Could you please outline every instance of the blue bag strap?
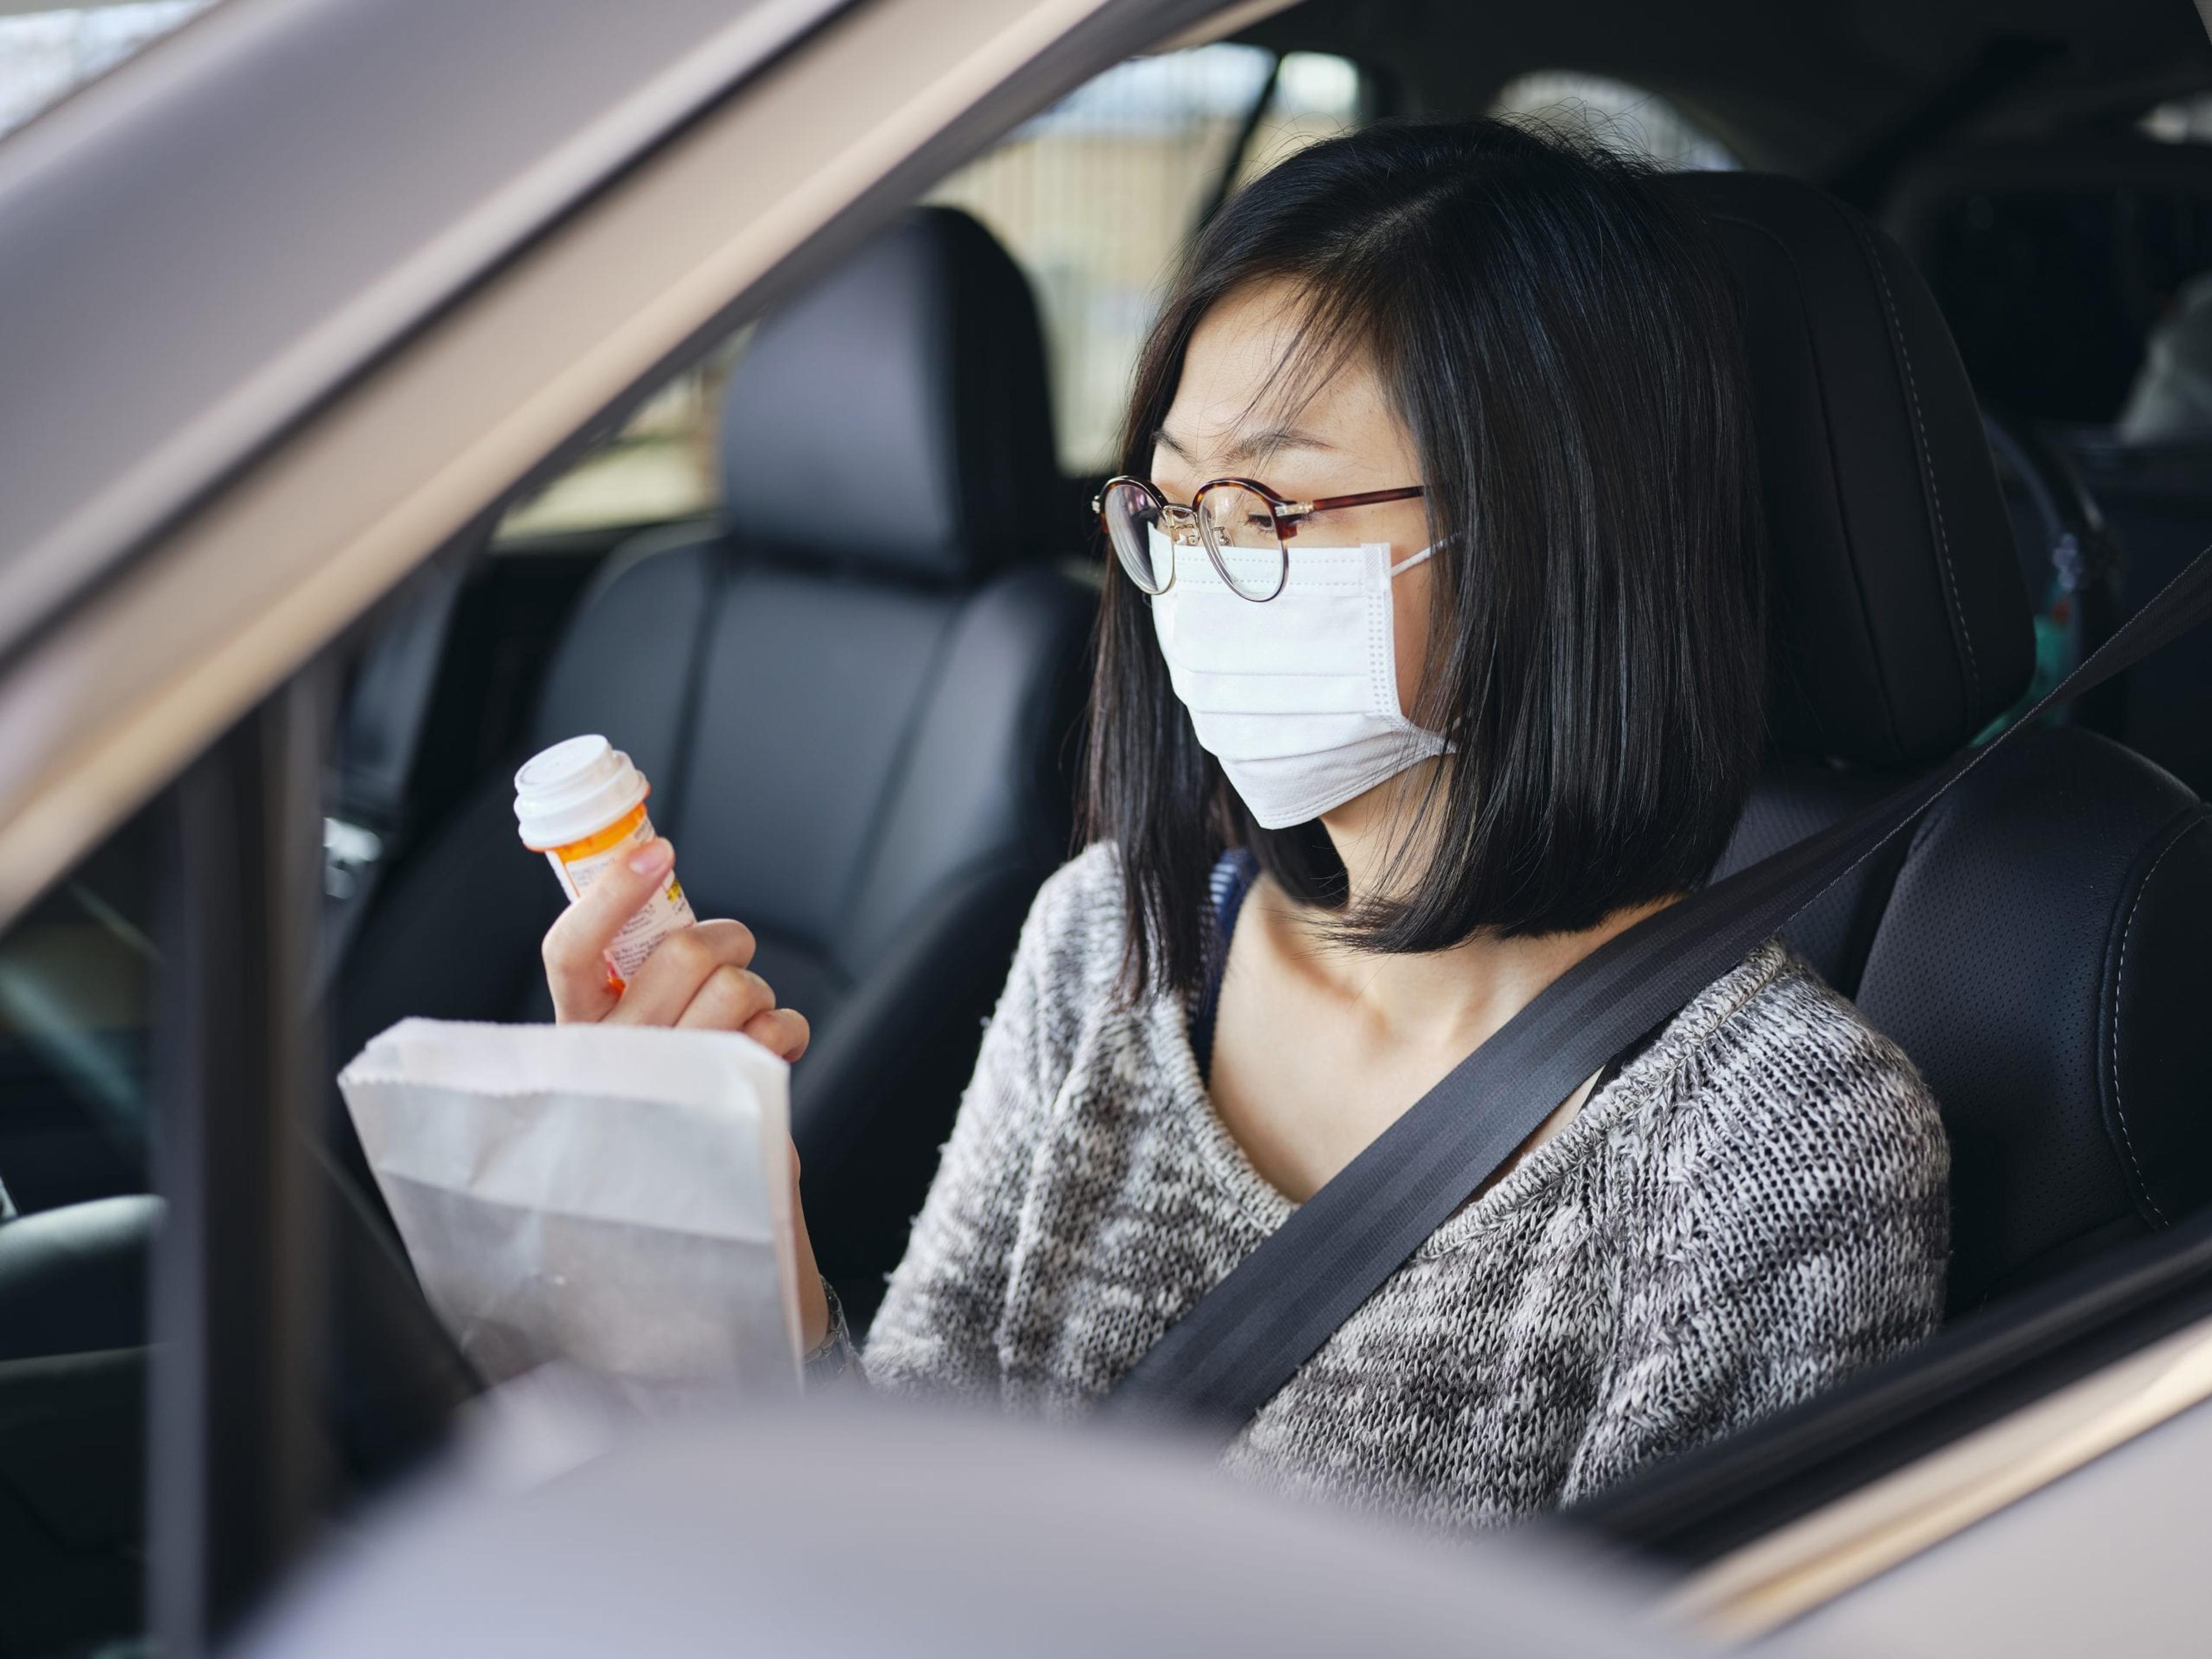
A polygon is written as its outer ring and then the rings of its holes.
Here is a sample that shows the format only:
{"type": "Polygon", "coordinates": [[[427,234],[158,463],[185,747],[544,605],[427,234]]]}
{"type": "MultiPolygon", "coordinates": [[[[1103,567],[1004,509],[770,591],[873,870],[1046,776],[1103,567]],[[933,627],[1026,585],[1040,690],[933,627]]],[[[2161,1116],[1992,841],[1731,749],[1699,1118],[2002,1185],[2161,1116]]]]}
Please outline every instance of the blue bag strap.
{"type": "Polygon", "coordinates": [[[1214,914],[1213,939],[1206,981],[1189,1021],[1189,1037],[1201,1079],[1210,1081],[1211,1059],[1221,989],[1229,951],[1241,909],[1258,874],[1257,859],[1247,849],[1238,847],[1224,853],[1209,875],[1209,887],[1214,914]]]}

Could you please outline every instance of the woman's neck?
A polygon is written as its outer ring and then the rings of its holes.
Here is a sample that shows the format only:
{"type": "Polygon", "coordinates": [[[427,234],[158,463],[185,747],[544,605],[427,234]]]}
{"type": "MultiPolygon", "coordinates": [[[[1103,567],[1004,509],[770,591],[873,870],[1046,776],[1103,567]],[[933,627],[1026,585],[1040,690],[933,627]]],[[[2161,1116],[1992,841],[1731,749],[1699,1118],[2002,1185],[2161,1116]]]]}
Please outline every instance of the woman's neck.
{"type": "MultiPolygon", "coordinates": [[[[1384,954],[1352,949],[1327,937],[1328,915],[1287,907],[1279,918],[1296,943],[1302,966],[1396,1041],[1468,1052],[1498,1030],[1554,980],[1604,942],[1675,901],[1672,896],[1612,913],[1591,928],[1572,933],[1507,938],[1485,933],[1444,951],[1419,954],[1384,954]]],[[[1322,819],[1345,866],[1353,903],[1379,893],[1392,878],[1393,853],[1432,763],[1426,763],[1322,819]]]]}

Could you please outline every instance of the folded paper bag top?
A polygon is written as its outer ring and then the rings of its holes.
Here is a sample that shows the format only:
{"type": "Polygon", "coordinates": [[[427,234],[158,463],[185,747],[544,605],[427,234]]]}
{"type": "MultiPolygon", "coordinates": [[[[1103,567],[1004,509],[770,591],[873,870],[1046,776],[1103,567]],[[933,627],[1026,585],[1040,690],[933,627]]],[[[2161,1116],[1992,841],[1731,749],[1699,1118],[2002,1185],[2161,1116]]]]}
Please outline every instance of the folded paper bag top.
{"type": "Polygon", "coordinates": [[[787,1064],[738,1034],[582,1024],[508,1026],[408,1019],[373,1040],[338,1078],[367,1155],[430,1302],[465,1352],[493,1382],[555,1360],[632,1381],[757,1392],[787,1391],[795,1378],[799,1328],[791,1227],[787,1064]]]}

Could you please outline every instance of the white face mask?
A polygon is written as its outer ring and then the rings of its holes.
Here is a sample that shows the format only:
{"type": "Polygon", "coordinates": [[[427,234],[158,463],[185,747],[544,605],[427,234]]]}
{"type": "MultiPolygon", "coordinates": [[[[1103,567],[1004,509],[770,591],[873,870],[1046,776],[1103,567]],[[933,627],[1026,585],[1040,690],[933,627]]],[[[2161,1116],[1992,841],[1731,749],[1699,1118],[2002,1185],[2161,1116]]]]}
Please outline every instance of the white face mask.
{"type": "MultiPolygon", "coordinates": [[[[1449,746],[1441,736],[1417,726],[1401,713],[1396,684],[1391,584],[1394,576],[1428,558],[1428,548],[1393,566],[1388,544],[1349,548],[1296,548],[1283,590],[1265,604],[1246,600],[1227,588],[1200,547],[1176,547],[1173,585],[1151,600],[1157,635],[1177,696],[1190,712],[1200,744],[1217,758],[1255,820],[1268,830],[1286,828],[1318,817],[1449,746]]],[[[1231,550],[1229,559],[1252,558],[1255,586],[1273,579],[1277,554],[1231,550]]],[[[1156,568],[1166,569],[1167,538],[1157,527],[1152,531],[1156,568]]]]}

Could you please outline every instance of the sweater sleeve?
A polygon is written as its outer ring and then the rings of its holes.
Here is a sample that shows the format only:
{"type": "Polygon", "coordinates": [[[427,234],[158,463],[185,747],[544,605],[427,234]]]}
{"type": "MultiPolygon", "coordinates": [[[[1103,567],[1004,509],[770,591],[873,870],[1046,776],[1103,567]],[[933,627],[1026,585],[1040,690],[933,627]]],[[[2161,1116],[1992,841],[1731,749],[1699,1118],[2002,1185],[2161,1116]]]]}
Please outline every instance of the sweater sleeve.
{"type": "Polygon", "coordinates": [[[1633,1200],[1620,1206],[1626,1237],[1620,1289],[1618,1345],[1560,1494],[1565,1503],[1607,1486],[1652,1462],[1798,1402],[1931,1334],[1942,1317],[1948,1242],[1948,1147],[1935,1102],[1905,1056],[1824,987],[1802,981],[1782,999],[1788,1042],[1748,1042],[1727,1022],[1668,1084],[1676,1097],[1637,1165],[1633,1200]]]}
{"type": "Polygon", "coordinates": [[[1073,861],[1045,884],[1030,912],[1003,994],[986,1030],[975,1067],[931,1187],[870,1333],[863,1364],[870,1384],[890,1391],[996,1397],[1000,1376],[998,1335],[1022,1209],[1043,1123],[1066,1068],[1068,979],[1062,957],[1101,873],[1102,849],[1073,861]]]}

